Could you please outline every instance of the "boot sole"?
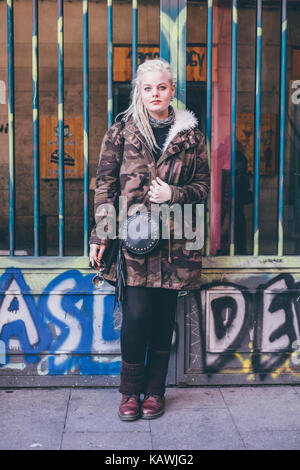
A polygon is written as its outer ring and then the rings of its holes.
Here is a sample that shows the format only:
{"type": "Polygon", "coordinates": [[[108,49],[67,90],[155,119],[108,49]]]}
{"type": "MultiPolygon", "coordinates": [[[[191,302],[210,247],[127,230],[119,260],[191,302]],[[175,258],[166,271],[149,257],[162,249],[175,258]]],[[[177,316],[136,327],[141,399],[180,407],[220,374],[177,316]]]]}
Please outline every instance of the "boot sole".
{"type": "Polygon", "coordinates": [[[148,420],[157,418],[163,415],[164,414],[164,410],[161,411],[155,414],[150,415],[144,414],[146,415],[142,414],[141,417],[143,419],[144,419],[148,420]]]}
{"type": "Polygon", "coordinates": [[[134,421],[140,418],[140,414],[139,414],[132,416],[123,416],[118,413],[119,419],[122,421],[134,421]]]}

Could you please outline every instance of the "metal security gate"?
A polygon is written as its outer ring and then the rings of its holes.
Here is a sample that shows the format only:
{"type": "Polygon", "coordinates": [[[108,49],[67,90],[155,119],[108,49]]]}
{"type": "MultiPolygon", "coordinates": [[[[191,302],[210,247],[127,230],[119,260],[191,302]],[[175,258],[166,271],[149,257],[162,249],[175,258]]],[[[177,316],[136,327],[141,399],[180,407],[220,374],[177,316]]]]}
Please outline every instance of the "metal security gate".
{"type": "MultiPolygon", "coordinates": [[[[6,5],[7,39],[1,41],[7,57],[1,84],[7,87],[8,119],[7,145],[2,152],[3,172],[8,169],[6,199],[2,189],[0,196],[9,209],[7,218],[2,214],[3,237],[0,261],[0,386],[117,385],[120,366],[119,334],[121,315],[113,312],[113,290],[106,284],[101,291],[93,289],[91,272],[88,266],[88,239],[92,221],[92,193],[96,162],[95,153],[107,125],[112,125],[114,118],[128,103],[130,84],[139,62],[149,57],[160,56],[171,62],[176,81],[175,106],[193,109],[206,136],[211,173],[212,190],[206,204],[206,219],[202,285],[199,295],[181,292],[178,300],[177,321],[168,378],[169,384],[185,385],[234,383],[245,384],[299,382],[298,352],[300,335],[299,286],[300,268],[299,243],[290,237],[290,229],[298,218],[298,164],[289,156],[299,156],[299,126],[297,49],[300,45],[297,28],[300,11],[297,2],[283,0],[279,2],[210,0],[206,1],[166,0],[143,2],[100,1],[44,2],[32,1],[31,63],[23,69],[32,72],[32,140],[29,160],[32,165],[31,187],[33,204],[31,245],[22,255],[22,238],[18,221],[16,170],[20,173],[20,147],[16,122],[29,121],[21,117],[18,90],[21,66],[15,64],[15,41],[20,33],[15,24],[21,14],[29,15],[23,2],[8,0],[6,5]],[[53,5],[56,9],[56,67],[53,63],[54,38],[49,45],[39,31],[50,24],[54,14],[53,5]],[[77,108],[79,103],[68,103],[68,85],[76,83],[78,73],[80,127],[75,117],[69,118],[69,109],[77,108]],[[264,64],[272,68],[271,47],[278,64],[270,89],[278,90],[271,99],[264,80],[264,64]],[[294,39],[292,75],[287,65],[287,35],[289,14],[294,39]],[[54,215],[41,213],[49,202],[42,195],[46,188],[57,203],[54,227],[50,225],[54,215]],[[55,146],[49,163],[43,161],[48,135],[46,131],[54,126],[55,146]],[[80,133],[82,148],[80,169],[70,149],[80,133]],[[79,237],[81,241],[78,254],[65,253],[71,241],[79,237]],[[47,53],[52,67],[49,73],[49,97],[42,85],[47,71],[47,53]],[[278,99],[278,113],[266,113],[261,110],[273,101],[278,99]],[[239,78],[253,73],[253,81],[244,92],[239,78]],[[75,231],[78,227],[67,229],[72,213],[82,228],[80,237],[75,231]],[[54,257],[45,244],[45,238],[56,242],[54,257]],[[95,115],[103,113],[104,94],[106,98],[104,125],[95,115]],[[52,87],[56,87],[56,113],[51,98],[52,87]],[[130,28],[124,25],[124,15],[131,15],[132,21],[130,28]],[[97,38],[106,23],[105,41],[97,38]],[[244,26],[249,24],[253,27],[247,39],[244,26]],[[68,180],[67,168],[74,171],[74,179],[68,180]],[[73,68],[64,46],[77,65],[73,68]],[[241,209],[241,193],[248,197],[241,209]],[[44,107],[49,114],[45,117],[39,111],[44,107]],[[77,204],[80,214],[72,212],[77,204]],[[252,51],[248,59],[243,51],[252,51]],[[14,6],[21,12],[14,16],[14,6]],[[81,44],[76,35],[79,28],[81,44]]],[[[31,211],[28,201],[21,206],[20,218],[31,211]]],[[[22,64],[22,54],[18,52],[16,60],[22,64]]],[[[1,1],[0,6],[4,17],[5,4],[1,1]]]]}

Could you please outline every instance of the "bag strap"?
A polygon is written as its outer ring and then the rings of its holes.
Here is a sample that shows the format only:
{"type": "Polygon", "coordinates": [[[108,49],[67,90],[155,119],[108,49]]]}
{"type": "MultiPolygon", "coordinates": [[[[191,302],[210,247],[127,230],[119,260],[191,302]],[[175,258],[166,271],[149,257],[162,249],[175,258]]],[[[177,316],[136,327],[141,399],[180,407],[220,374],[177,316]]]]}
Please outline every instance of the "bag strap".
{"type": "MultiPolygon", "coordinates": [[[[119,238],[118,243],[117,257],[115,266],[116,272],[116,283],[115,288],[114,307],[113,305],[114,312],[117,305],[119,310],[121,307],[121,303],[124,301],[126,293],[127,273],[125,260],[124,255],[122,251],[122,244],[119,238]]],[[[121,134],[120,157],[120,164],[119,168],[120,170],[123,161],[124,145],[125,140],[123,134],[121,134]]],[[[120,178],[119,180],[117,197],[121,194],[120,188],[120,178]]],[[[125,124],[122,118],[121,123],[121,132],[125,125],[125,124]]]]}

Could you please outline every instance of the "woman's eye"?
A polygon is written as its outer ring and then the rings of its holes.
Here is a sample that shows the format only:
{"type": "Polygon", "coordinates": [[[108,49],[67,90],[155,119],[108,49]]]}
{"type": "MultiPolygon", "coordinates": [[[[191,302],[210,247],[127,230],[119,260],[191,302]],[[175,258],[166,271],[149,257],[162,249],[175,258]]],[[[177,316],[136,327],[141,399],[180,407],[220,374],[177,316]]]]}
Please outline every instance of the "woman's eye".
{"type": "Polygon", "coordinates": [[[144,91],[150,91],[150,87],[146,87],[145,89],[144,87],[144,91]]]}

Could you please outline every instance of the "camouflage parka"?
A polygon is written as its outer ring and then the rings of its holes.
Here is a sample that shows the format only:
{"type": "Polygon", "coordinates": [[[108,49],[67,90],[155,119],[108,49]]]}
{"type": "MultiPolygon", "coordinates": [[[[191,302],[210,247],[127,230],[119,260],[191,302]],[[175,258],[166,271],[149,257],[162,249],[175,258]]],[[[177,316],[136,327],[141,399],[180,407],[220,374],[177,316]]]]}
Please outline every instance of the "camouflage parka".
{"type": "MultiPolygon", "coordinates": [[[[171,182],[172,199],[166,205],[171,215],[167,221],[171,236],[161,241],[158,248],[146,256],[138,256],[131,254],[123,247],[127,270],[127,286],[159,287],[180,290],[192,290],[200,287],[201,268],[202,264],[201,249],[189,249],[186,243],[195,241],[200,230],[204,232],[203,227],[199,228],[199,223],[196,207],[207,197],[210,183],[209,169],[204,136],[197,127],[197,121],[192,111],[175,109],[175,120],[168,133],[160,158],[156,162],[143,134],[131,119],[126,122],[123,128],[120,121],[112,125],[103,138],[96,178],[94,206],[96,225],[108,213],[98,209],[109,203],[114,204],[119,184],[120,195],[127,197],[128,216],[130,213],[130,208],[142,203],[149,211],[152,204],[149,200],[148,192],[152,181],[157,176],[167,183],[171,162],[175,159],[171,182]],[[181,235],[178,219],[172,216],[174,209],[182,210],[181,225],[181,235]],[[124,141],[122,164],[120,168],[120,150],[122,136],[124,141]],[[192,217],[184,217],[186,207],[192,217]]],[[[99,238],[95,225],[91,233],[90,243],[105,244],[108,250],[110,241],[108,237],[99,238]]],[[[115,268],[114,263],[105,279],[115,281],[115,268]]]]}

